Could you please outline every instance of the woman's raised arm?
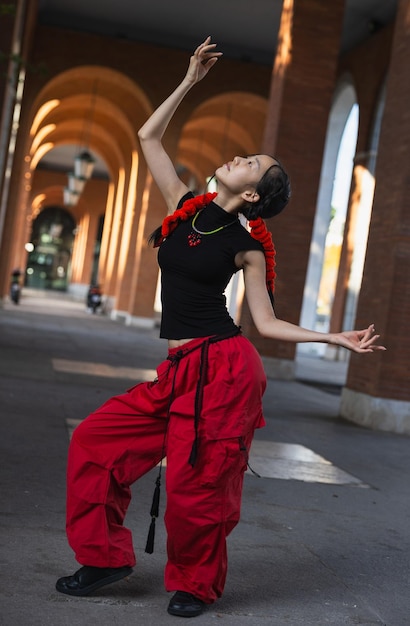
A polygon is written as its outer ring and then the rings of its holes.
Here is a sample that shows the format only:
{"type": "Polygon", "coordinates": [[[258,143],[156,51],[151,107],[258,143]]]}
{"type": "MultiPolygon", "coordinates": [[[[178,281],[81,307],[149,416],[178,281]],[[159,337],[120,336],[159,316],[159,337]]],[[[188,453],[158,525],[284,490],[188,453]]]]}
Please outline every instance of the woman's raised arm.
{"type": "Polygon", "coordinates": [[[138,135],[147,165],[165,200],[169,209],[174,210],[177,203],[188,190],[186,186],[178,176],[172,163],[162,144],[162,137],[177,108],[190,89],[204,77],[217,61],[222,53],[215,51],[216,44],[212,43],[209,36],[204,42],[199,45],[191,57],[187,73],[182,81],[168,98],[158,107],[139,131],[138,135]]]}

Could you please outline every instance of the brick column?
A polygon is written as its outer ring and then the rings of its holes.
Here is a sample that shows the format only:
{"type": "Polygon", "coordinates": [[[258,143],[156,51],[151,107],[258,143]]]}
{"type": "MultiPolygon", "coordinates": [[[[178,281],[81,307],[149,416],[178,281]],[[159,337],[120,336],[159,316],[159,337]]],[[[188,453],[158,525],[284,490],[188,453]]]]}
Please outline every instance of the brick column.
{"type": "MultiPolygon", "coordinates": [[[[293,189],[291,202],[283,214],[269,221],[277,251],[277,265],[276,312],[277,316],[293,323],[299,322],[313,226],[328,119],[335,81],[345,1],[339,0],[285,0],[283,6],[277,51],[273,71],[265,135],[262,151],[277,156],[290,174],[293,189]]],[[[295,351],[295,345],[261,338],[250,321],[246,306],[241,323],[245,331],[265,359],[268,374],[282,377],[292,377],[295,351]]]]}
{"type": "Polygon", "coordinates": [[[352,355],[346,387],[343,392],[341,410],[343,416],[361,424],[385,430],[410,433],[410,387],[409,380],[410,342],[409,329],[410,307],[410,213],[408,204],[410,195],[410,179],[406,165],[410,151],[410,84],[408,80],[408,60],[410,56],[410,0],[399,0],[386,95],[386,102],[381,131],[376,169],[376,186],[362,286],[358,306],[356,326],[363,327],[373,321],[388,349],[386,353],[365,358],[352,355]]]}
{"type": "MultiPolygon", "coordinates": [[[[13,55],[21,51],[21,32],[24,21],[24,13],[20,3],[15,0],[7,4],[7,9],[0,13],[0,36],[2,56],[0,60],[0,69],[1,73],[0,88],[0,101],[1,105],[0,126],[0,193],[2,190],[8,152],[8,144],[11,128],[11,123],[14,101],[16,96],[17,80],[17,63],[13,59],[13,55]],[[5,55],[9,54],[9,58],[5,55]]],[[[2,214],[0,212],[0,241],[1,239],[2,214]]]]}
{"type": "MultiPolygon", "coordinates": [[[[16,250],[12,232],[17,221],[22,219],[16,212],[8,210],[12,193],[11,173],[16,155],[11,145],[16,138],[16,131],[12,129],[13,116],[22,99],[24,82],[18,82],[25,79],[18,73],[28,57],[36,22],[38,4],[37,0],[14,0],[5,4],[5,8],[11,12],[2,16],[0,22],[0,38],[2,50],[10,55],[7,61],[0,65],[0,69],[7,77],[0,88],[0,95],[2,102],[0,129],[0,297],[8,292],[9,278],[16,257],[18,262],[23,255],[16,250]]],[[[23,230],[24,225],[20,224],[23,230]]]]}

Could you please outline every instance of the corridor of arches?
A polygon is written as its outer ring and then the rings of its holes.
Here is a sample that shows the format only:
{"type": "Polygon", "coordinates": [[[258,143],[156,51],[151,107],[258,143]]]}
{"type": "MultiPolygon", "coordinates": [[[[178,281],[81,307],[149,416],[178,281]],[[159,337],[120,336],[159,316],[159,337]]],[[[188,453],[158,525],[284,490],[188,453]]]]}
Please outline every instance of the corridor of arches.
{"type": "MultiPolygon", "coordinates": [[[[360,46],[340,56],[338,41],[342,26],[344,2],[337,1],[327,19],[322,21],[316,3],[284,3],[279,27],[276,50],[272,65],[227,57],[215,71],[213,81],[198,85],[183,103],[165,137],[166,148],[181,176],[194,192],[203,190],[217,167],[237,154],[272,153],[279,157],[291,175],[293,194],[287,211],[269,223],[277,249],[277,315],[291,322],[338,331],[373,316],[372,295],[382,273],[377,269],[379,238],[384,236],[382,207],[391,200],[387,189],[375,186],[380,160],[375,157],[381,150],[385,169],[393,145],[382,129],[393,132],[396,106],[401,102],[388,79],[390,58],[399,76],[403,69],[400,42],[408,31],[400,31],[401,20],[379,31],[360,46]],[[346,127],[353,136],[346,162],[339,167],[346,127]],[[344,206],[334,206],[337,185],[343,176],[344,206]],[[336,250],[329,251],[330,226],[338,225],[336,250]]],[[[154,109],[169,94],[186,69],[187,51],[137,41],[114,39],[86,32],[63,30],[31,20],[30,68],[46,59],[47,73],[21,72],[15,102],[17,132],[7,154],[12,165],[2,183],[0,270],[1,298],[7,297],[10,272],[22,268],[28,287],[65,290],[82,300],[91,282],[101,283],[111,317],[149,328],[155,325],[158,313],[156,255],[146,241],[165,216],[165,205],[150,177],[137,140],[137,131],[154,109]],[[73,200],[69,174],[79,155],[89,154],[95,168],[73,200]],[[164,70],[164,51],[171,71],[164,70]]],[[[296,346],[258,338],[237,280],[228,293],[229,309],[266,361],[268,375],[293,378],[296,346]]],[[[383,376],[381,367],[376,381],[370,365],[359,371],[352,364],[348,381],[354,395],[364,386],[371,397],[406,401],[393,364],[389,376],[383,376]]],[[[376,325],[392,333],[395,347],[402,323],[399,311],[392,301],[376,325]]],[[[387,266],[392,280],[404,280],[398,262],[392,260],[387,266]]],[[[336,359],[342,357],[336,349],[319,355],[336,359]]],[[[401,348],[395,362],[403,362],[401,348]]],[[[390,231],[395,228],[391,219],[387,224],[390,231]]],[[[400,3],[404,15],[407,0],[400,3]]]]}

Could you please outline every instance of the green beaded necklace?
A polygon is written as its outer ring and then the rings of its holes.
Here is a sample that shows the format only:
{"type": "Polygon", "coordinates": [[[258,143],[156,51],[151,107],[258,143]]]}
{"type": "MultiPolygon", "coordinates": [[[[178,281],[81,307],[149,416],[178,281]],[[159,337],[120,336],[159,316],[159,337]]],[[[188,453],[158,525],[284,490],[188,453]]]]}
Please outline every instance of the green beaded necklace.
{"type": "Polygon", "coordinates": [[[209,235],[214,234],[232,225],[238,221],[236,217],[232,222],[231,222],[215,229],[210,231],[202,231],[198,230],[195,224],[197,218],[199,214],[199,212],[195,214],[195,215],[192,221],[192,227],[195,232],[191,232],[188,236],[188,242],[190,247],[194,247],[200,244],[202,235],[209,235]]]}

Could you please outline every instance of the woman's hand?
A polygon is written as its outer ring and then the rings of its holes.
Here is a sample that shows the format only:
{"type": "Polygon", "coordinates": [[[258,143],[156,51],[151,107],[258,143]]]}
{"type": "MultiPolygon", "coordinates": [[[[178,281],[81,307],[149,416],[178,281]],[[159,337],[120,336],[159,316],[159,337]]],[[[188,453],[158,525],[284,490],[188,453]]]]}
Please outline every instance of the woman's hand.
{"type": "Polygon", "coordinates": [[[214,50],[216,44],[211,42],[211,38],[209,35],[202,44],[200,44],[194,52],[190,59],[190,63],[187,71],[186,78],[190,83],[195,84],[202,80],[209,71],[215,64],[222,53],[214,50]]]}
{"type": "Polygon", "coordinates": [[[334,345],[338,345],[360,354],[386,350],[385,346],[378,345],[377,342],[381,335],[375,334],[374,324],[371,324],[367,329],[357,331],[355,330],[332,334],[329,343],[334,345]]]}
{"type": "Polygon", "coordinates": [[[324,333],[305,329],[281,319],[276,318],[267,293],[265,281],[266,264],[263,252],[251,250],[243,253],[239,253],[235,259],[237,267],[242,267],[244,271],[245,287],[250,312],[256,327],[262,336],[283,341],[288,341],[294,343],[315,342],[326,343],[343,347],[359,354],[372,353],[378,351],[385,351],[386,347],[376,344],[381,335],[376,334],[374,324],[363,330],[355,330],[338,333],[324,333]]]}

